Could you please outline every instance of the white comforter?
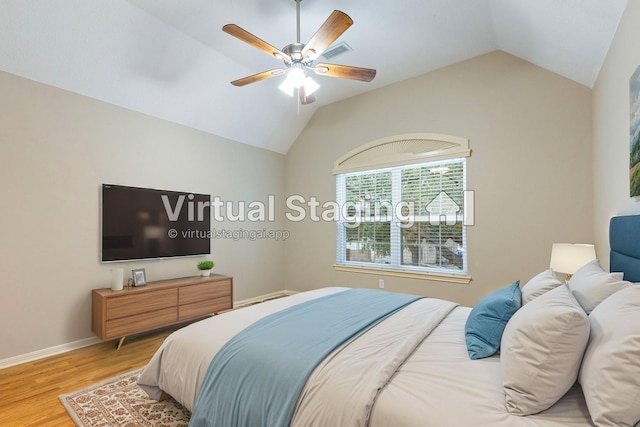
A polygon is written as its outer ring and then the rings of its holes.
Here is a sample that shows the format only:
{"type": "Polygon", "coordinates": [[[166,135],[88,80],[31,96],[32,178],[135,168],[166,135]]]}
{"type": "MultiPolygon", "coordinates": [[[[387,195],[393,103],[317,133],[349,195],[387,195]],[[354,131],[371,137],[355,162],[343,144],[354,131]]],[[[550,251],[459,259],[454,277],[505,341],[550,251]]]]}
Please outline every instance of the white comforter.
{"type": "MultiPolygon", "coordinates": [[[[464,337],[464,325],[470,309],[437,299],[422,299],[402,310],[327,358],[312,374],[299,400],[292,424],[298,426],[397,426],[444,427],[448,426],[567,427],[592,425],[579,387],[574,387],[561,401],[543,413],[526,417],[513,416],[505,411],[498,356],[472,361],[467,355],[464,337]]],[[[203,377],[213,356],[227,340],[250,324],[271,313],[304,301],[341,291],[346,288],[324,288],[260,304],[207,319],[179,330],[167,338],[145,369],[138,383],[156,400],[165,391],[191,410],[203,377]]]]}
{"type": "Polygon", "coordinates": [[[209,365],[215,354],[233,336],[254,322],[272,313],[303,302],[344,290],[347,288],[324,288],[319,290],[297,294],[292,296],[269,301],[209,318],[190,325],[175,332],[168,337],[145,368],[138,383],[152,398],[159,400],[163,391],[169,394],[188,409],[192,411],[196,396],[209,365]]]}

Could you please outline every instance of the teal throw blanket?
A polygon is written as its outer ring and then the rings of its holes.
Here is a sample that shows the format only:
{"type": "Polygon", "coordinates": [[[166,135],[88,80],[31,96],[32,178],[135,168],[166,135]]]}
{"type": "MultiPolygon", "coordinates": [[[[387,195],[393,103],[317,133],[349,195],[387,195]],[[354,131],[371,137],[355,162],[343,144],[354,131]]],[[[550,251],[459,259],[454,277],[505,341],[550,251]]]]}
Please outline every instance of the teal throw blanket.
{"type": "Polygon", "coordinates": [[[350,289],[302,303],[267,316],[246,328],[225,344],[212,360],[199,391],[189,425],[193,427],[213,427],[256,426],[265,427],[288,426],[295,410],[297,400],[308,378],[317,365],[329,354],[343,344],[355,338],[392,314],[421,297],[367,289],[350,289]]]}

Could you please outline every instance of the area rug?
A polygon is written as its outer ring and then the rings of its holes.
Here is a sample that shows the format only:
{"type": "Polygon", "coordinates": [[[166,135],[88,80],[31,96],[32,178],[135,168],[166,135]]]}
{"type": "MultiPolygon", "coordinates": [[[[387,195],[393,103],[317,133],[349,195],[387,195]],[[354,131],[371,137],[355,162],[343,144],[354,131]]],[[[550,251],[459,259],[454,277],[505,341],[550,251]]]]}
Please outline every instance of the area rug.
{"type": "Polygon", "coordinates": [[[79,427],[132,427],[136,426],[173,427],[187,427],[190,416],[189,411],[173,399],[158,402],[150,398],[136,383],[142,369],[139,369],[128,373],[68,394],[60,395],[60,400],[75,423],[79,427]]]}

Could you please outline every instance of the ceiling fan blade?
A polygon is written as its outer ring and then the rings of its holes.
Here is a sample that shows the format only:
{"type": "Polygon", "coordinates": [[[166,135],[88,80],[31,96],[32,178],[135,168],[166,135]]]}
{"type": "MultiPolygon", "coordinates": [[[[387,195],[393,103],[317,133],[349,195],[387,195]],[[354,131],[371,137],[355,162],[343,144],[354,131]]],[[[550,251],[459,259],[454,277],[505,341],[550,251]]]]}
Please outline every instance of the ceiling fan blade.
{"type": "Polygon", "coordinates": [[[238,26],[234,24],[228,24],[223,26],[222,30],[227,33],[252,46],[264,52],[273,57],[280,59],[292,61],[291,60],[290,56],[261,39],[238,26]]]}
{"type": "Polygon", "coordinates": [[[305,105],[313,103],[315,101],[315,97],[311,94],[310,95],[306,95],[304,86],[302,86],[298,88],[298,93],[300,101],[301,104],[305,105]]]}
{"type": "Polygon", "coordinates": [[[309,58],[313,60],[320,56],[331,44],[353,24],[353,20],[346,14],[338,10],[334,10],[302,50],[302,54],[303,58],[309,58]]]}
{"type": "Polygon", "coordinates": [[[376,70],[372,69],[325,63],[321,63],[313,67],[314,72],[319,75],[357,80],[366,82],[370,82],[376,76],[376,70]]]}
{"type": "Polygon", "coordinates": [[[274,69],[266,71],[260,73],[243,78],[236,80],[231,82],[232,85],[237,86],[243,86],[270,78],[282,75],[285,73],[285,69],[274,69]]]}

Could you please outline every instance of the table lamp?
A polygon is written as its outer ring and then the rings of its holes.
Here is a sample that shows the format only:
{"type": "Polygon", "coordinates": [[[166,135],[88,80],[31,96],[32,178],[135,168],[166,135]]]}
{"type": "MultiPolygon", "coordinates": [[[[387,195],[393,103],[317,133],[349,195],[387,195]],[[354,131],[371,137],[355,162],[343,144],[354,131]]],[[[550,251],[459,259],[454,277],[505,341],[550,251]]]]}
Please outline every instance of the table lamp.
{"type": "Polygon", "coordinates": [[[550,268],[557,272],[566,274],[565,282],[568,282],[573,274],[581,267],[591,261],[596,259],[596,255],[594,245],[588,244],[554,243],[552,247],[551,259],[550,264],[550,268]]]}

